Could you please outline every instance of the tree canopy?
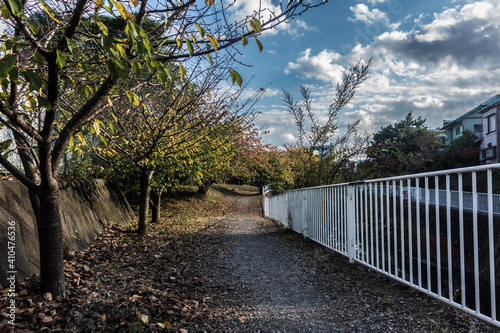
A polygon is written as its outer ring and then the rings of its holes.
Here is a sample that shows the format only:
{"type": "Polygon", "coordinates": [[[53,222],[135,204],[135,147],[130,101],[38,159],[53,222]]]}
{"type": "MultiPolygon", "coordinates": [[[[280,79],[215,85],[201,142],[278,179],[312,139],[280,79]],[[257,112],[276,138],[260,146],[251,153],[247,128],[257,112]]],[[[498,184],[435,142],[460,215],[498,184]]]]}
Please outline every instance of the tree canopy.
{"type": "Polygon", "coordinates": [[[373,168],[374,173],[371,177],[380,177],[393,175],[414,173],[426,171],[431,168],[437,153],[438,142],[436,134],[430,131],[426,125],[426,120],[420,117],[414,118],[411,111],[400,121],[381,128],[381,130],[374,135],[372,144],[367,148],[367,157],[376,163],[376,168],[373,168]]]}
{"type": "MultiPolygon", "coordinates": [[[[13,143],[21,159],[23,169],[18,168],[10,162],[4,154],[0,154],[0,163],[29,189],[31,203],[36,216],[40,248],[41,290],[56,295],[65,294],[64,283],[62,230],[59,212],[58,176],[60,163],[72,141],[86,127],[95,126],[98,132],[102,116],[106,121],[113,107],[121,103],[129,103],[131,112],[139,116],[143,110],[139,91],[157,81],[166,88],[178,76],[184,78],[190,75],[192,67],[201,59],[203,68],[219,68],[226,71],[234,83],[242,85],[244,80],[223,58],[234,58],[237,43],[249,44],[249,39],[254,39],[258,48],[262,50],[262,44],[257,38],[263,32],[311,8],[321,5],[326,1],[289,1],[276,12],[262,5],[259,10],[235,22],[226,19],[233,2],[207,0],[203,2],[194,0],[169,1],[132,0],[125,2],[117,0],[80,0],[58,1],[32,0],[5,0],[1,5],[1,14],[7,27],[6,34],[0,37],[0,124],[13,133],[13,143]]],[[[1,153],[11,153],[10,148],[4,148],[1,153]]]]}

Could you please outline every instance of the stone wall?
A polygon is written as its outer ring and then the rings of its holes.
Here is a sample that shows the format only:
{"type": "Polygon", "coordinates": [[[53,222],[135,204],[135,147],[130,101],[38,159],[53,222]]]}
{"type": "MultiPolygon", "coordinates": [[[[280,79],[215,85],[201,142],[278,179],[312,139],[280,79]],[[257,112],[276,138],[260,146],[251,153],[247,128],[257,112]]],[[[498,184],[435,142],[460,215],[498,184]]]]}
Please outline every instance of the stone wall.
{"type": "MultiPolygon", "coordinates": [[[[60,182],[60,212],[63,226],[64,246],[69,249],[83,249],[93,242],[99,233],[103,231],[104,221],[112,221],[124,225],[128,225],[134,220],[134,214],[123,195],[116,184],[102,179],[94,180],[76,180],[60,182]]],[[[7,283],[7,272],[12,270],[8,268],[7,256],[8,252],[7,246],[8,242],[7,233],[9,221],[15,221],[16,235],[15,243],[17,279],[21,281],[33,274],[39,272],[39,249],[36,223],[26,187],[17,181],[0,181],[0,282],[4,287],[7,283]]]]}

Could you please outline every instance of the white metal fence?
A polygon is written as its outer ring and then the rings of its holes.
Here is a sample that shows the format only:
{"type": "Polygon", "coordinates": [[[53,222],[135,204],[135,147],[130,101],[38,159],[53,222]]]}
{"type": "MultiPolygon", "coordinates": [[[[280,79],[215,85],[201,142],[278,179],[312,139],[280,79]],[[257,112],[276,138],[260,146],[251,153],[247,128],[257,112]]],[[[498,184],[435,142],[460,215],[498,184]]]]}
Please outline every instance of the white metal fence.
{"type": "Polygon", "coordinates": [[[356,261],[489,322],[499,327],[500,311],[497,307],[497,297],[500,293],[500,220],[496,192],[500,193],[500,164],[489,165],[405,176],[295,190],[272,196],[264,195],[264,214],[290,228],[356,261]]]}

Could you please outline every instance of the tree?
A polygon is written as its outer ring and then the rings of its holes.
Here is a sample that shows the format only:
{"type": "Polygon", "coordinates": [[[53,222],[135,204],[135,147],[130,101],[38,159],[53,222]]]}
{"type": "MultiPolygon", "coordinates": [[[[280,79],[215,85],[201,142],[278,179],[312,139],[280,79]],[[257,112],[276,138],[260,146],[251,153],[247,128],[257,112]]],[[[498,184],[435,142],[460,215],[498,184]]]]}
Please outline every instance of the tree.
{"type": "Polygon", "coordinates": [[[374,135],[372,144],[367,148],[367,156],[378,164],[375,173],[371,176],[376,177],[380,177],[421,172],[427,171],[431,168],[437,153],[437,149],[439,145],[436,134],[431,132],[425,124],[426,120],[420,117],[414,119],[411,110],[404,119],[394,124],[387,125],[374,135]]]}
{"type": "Polygon", "coordinates": [[[251,123],[237,136],[235,146],[235,153],[228,170],[228,177],[234,181],[241,182],[258,187],[261,193],[264,186],[268,186],[275,192],[284,191],[292,181],[291,176],[290,161],[287,156],[286,152],[268,144],[264,144],[258,129],[251,123]]]}
{"type": "Polygon", "coordinates": [[[439,170],[473,166],[479,164],[480,150],[480,145],[476,134],[469,130],[463,131],[461,136],[452,141],[451,144],[439,153],[433,166],[434,169],[439,170]]]}
{"type": "Polygon", "coordinates": [[[314,113],[310,90],[301,85],[301,90],[302,99],[296,102],[290,93],[283,91],[284,103],[298,128],[298,142],[296,147],[291,146],[287,149],[296,153],[305,153],[306,159],[302,159],[303,174],[301,179],[296,178],[296,186],[301,187],[314,186],[333,181],[339,169],[343,165],[352,157],[360,152],[366,144],[367,140],[354,140],[358,144],[348,147],[349,139],[357,134],[356,129],[359,124],[359,120],[353,124],[349,124],[345,133],[332,142],[331,140],[338,131],[337,120],[339,112],[353,97],[357,88],[367,79],[372,60],[365,62],[359,61],[351,66],[350,70],[344,71],[342,80],[336,84],[336,95],[334,100],[330,105],[326,113],[326,120],[321,122],[319,117],[314,113]]]}
{"type": "MultiPolygon", "coordinates": [[[[313,7],[320,5],[291,0],[280,12],[272,13],[266,7],[238,22],[230,23],[225,19],[228,7],[222,2],[217,6],[214,0],[206,0],[204,6],[195,0],[165,1],[132,0],[124,3],[117,0],[91,2],[87,0],[60,1],[54,2],[18,0],[5,0],[1,12],[9,31],[1,38],[0,102],[1,124],[13,132],[14,139],[24,170],[20,170],[10,163],[5,156],[0,155],[0,163],[28,188],[32,206],[36,216],[40,249],[41,290],[57,296],[65,295],[62,232],[59,210],[58,167],[72,137],[86,124],[95,119],[124,96],[115,93],[118,83],[129,78],[136,78],[136,84],[127,91],[134,92],[146,83],[139,78],[143,69],[156,74],[160,81],[167,82],[171,75],[167,63],[176,62],[179,67],[193,58],[204,57],[209,62],[223,50],[233,52],[230,47],[241,41],[246,45],[249,38],[313,7]],[[100,19],[104,14],[110,17],[118,17],[124,22],[118,37],[110,33],[109,23],[100,19]],[[50,17],[51,30],[47,31],[34,16],[42,12],[50,17]],[[155,28],[150,30],[144,26],[146,21],[156,22],[155,28]],[[100,28],[97,34],[91,29],[96,25],[100,28]]],[[[228,68],[234,82],[242,84],[242,77],[232,69],[228,68]]],[[[262,49],[261,43],[256,39],[258,46],[262,49]]]]}

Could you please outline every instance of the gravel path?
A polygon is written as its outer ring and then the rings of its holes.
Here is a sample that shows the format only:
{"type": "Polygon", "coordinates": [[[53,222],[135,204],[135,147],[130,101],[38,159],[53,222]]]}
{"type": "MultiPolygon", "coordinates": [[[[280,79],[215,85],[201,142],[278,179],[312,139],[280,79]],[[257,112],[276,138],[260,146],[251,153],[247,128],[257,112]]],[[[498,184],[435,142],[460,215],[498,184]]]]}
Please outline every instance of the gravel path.
{"type": "Polygon", "coordinates": [[[212,241],[213,254],[200,254],[201,272],[204,282],[204,288],[209,300],[209,308],[203,329],[210,330],[216,329],[244,331],[371,332],[441,332],[470,332],[497,331],[484,323],[364,267],[348,263],[347,259],[284,228],[261,216],[260,198],[257,194],[239,197],[231,215],[220,224],[218,239],[212,241]]]}

